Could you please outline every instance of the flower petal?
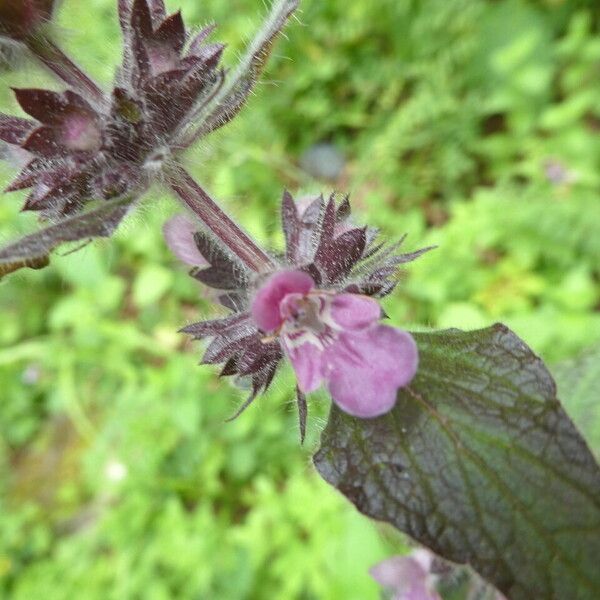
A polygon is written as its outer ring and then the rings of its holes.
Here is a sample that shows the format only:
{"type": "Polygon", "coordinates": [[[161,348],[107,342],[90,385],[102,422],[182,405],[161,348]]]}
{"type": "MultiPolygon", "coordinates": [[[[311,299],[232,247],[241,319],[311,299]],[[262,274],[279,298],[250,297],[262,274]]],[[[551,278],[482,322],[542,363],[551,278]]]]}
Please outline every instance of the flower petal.
{"type": "Polygon", "coordinates": [[[314,280],[305,272],[294,270],[296,271],[280,271],[268,278],[256,293],[251,308],[252,315],[259,328],[267,332],[277,329],[281,323],[282,319],[280,312],[280,303],[287,294],[294,293],[306,294],[314,287],[314,280]]]}
{"type": "Polygon", "coordinates": [[[393,556],[369,568],[369,573],[379,584],[387,588],[398,590],[408,586],[409,582],[419,579],[424,579],[427,574],[415,560],[410,556],[393,556]]]}
{"type": "Polygon", "coordinates": [[[381,318],[381,309],[379,304],[375,299],[361,295],[348,293],[336,295],[331,304],[331,313],[335,322],[343,328],[351,330],[366,328],[381,318]]]}
{"type": "Polygon", "coordinates": [[[372,577],[382,586],[394,592],[394,599],[401,600],[441,600],[441,596],[432,588],[428,571],[424,570],[412,554],[408,556],[394,556],[377,564],[369,570],[372,577]]]}
{"type": "Polygon", "coordinates": [[[324,375],[328,382],[328,388],[333,400],[346,412],[357,417],[368,418],[379,416],[391,410],[396,402],[397,390],[410,382],[416,373],[418,362],[418,351],[415,341],[409,333],[386,325],[374,325],[366,330],[342,333],[337,340],[324,351],[324,375]]]}
{"type": "Polygon", "coordinates": [[[185,216],[180,214],[173,217],[166,222],[163,227],[163,234],[168,246],[175,256],[188,265],[202,267],[209,266],[208,262],[200,252],[194,240],[194,234],[198,228],[190,221],[185,216]]]}
{"type": "Polygon", "coordinates": [[[291,348],[282,337],[282,342],[285,350],[295,371],[298,387],[302,393],[309,393],[319,388],[323,380],[322,369],[322,364],[323,358],[322,351],[314,344],[307,342],[297,347],[291,348]]]}

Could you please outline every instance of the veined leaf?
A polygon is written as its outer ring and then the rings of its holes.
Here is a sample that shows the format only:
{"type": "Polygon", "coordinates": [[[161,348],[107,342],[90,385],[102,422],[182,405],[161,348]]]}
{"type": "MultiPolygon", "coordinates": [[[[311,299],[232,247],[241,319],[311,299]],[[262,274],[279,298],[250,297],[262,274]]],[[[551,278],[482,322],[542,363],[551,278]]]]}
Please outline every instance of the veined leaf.
{"type": "Polygon", "coordinates": [[[38,269],[48,266],[50,252],[59,245],[63,243],[85,240],[96,237],[109,237],[115,230],[125,215],[131,202],[131,198],[122,198],[102,203],[100,207],[82,214],[72,216],[24,237],[0,250],[0,278],[7,274],[26,267],[38,269]]]}
{"type": "Polygon", "coordinates": [[[455,330],[415,335],[420,351],[420,369],[411,386],[400,391],[396,407],[385,416],[371,420],[354,419],[333,406],[314,462],[321,475],[350,499],[366,515],[390,523],[449,560],[470,564],[512,600],[551,599],[594,600],[600,591],[600,470],[587,446],[556,398],[556,387],[544,364],[515,334],[501,325],[470,333],[455,330]]]}

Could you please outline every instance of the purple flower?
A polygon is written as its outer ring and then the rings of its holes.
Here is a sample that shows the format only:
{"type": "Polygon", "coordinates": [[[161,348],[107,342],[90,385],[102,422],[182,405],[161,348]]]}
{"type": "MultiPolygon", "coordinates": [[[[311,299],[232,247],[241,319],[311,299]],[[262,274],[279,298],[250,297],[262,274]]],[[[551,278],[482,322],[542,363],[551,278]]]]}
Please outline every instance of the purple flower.
{"type": "Polygon", "coordinates": [[[393,592],[392,600],[442,600],[440,596],[435,589],[435,575],[430,574],[434,557],[432,553],[425,549],[417,549],[407,556],[394,556],[379,563],[370,569],[370,574],[379,584],[393,592]]]}
{"type": "MultiPolygon", "coordinates": [[[[302,203],[300,211],[289,193],[284,192],[282,206],[282,223],[286,244],[284,254],[271,253],[273,267],[267,272],[257,274],[244,269],[208,234],[197,230],[192,237],[199,253],[209,261],[210,267],[196,266],[190,271],[191,276],[216,291],[217,301],[230,312],[227,316],[191,324],[181,330],[197,339],[210,339],[201,362],[209,364],[222,364],[221,376],[231,376],[250,382],[251,393],[236,415],[248,406],[260,392],[269,387],[284,355],[290,359],[298,378],[297,395],[302,436],[304,431],[306,412],[305,394],[325,383],[334,400],[349,413],[366,417],[381,414],[393,406],[398,388],[408,383],[414,375],[418,359],[413,339],[408,333],[379,323],[382,313],[376,300],[390,293],[398,283],[398,269],[431,249],[426,248],[410,253],[398,253],[401,242],[391,245],[381,243],[376,229],[355,226],[350,220],[350,206],[347,196],[338,203],[333,195],[326,201],[321,196],[302,203]]],[[[190,229],[168,227],[166,234],[169,245],[184,262],[190,264],[190,229]]]]}
{"type": "MultiPolygon", "coordinates": [[[[467,587],[466,597],[493,600],[507,600],[504,596],[467,566],[454,564],[439,557],[426,548],[420,547],[405,556],[394,556],[379,563],[371,568],[369,572],[376,581],[392,594],[391,600],[442,600],[442,596],[438,593],[437,588],[442,588],[451,594],[462,588],[467,587]]],[[[466,595],[462,592],[461,597],[466,595]]]]}
{"type": "Polygon", "coordinates": [[[324,381],[333,400],[346,412],[357,417],[375,417],[387,412],[394,406],[398,389],[408,384],[417,372],[418,352],[412,336],[407,332],[388,326],[379,324],[381,309],[377,301],[367,296],[349,293],[339,293],[317,289],[311,276],[301,271],[281,271],[271,276],[259,289],[253,299],[251,310],[254,320],[261,330],[277,336],[296,373],[299,389],[303,394],[315,391],[324,381]]]}
{"type": "Polygon", "coordinates": [[[210,264],[199,251],[194,239],[194,235],[197,229],[195,225],[182,214],[174,216],[165,223],[163,227],[163,234],[168,245],[173,254],[183,262],[193,267],[209,267],[210,264]]]}

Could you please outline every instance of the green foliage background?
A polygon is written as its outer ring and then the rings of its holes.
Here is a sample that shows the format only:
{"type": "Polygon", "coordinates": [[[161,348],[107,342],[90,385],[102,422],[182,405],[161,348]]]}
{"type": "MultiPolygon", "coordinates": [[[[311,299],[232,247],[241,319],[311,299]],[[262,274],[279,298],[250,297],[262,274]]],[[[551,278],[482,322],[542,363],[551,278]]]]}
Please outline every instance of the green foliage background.
{"type": "MultiPolygon", "coordinates": [[[[99,242],[69,256],[55,258],[50,269],[11,276],[0,289],[0,598],[31,599],[375,599],[380,593],[366,572],[373,563],[404,548],[403,541],[369,523],[315,475],[309,462],[329,407],[324,396],[311,400],[308,443],[300,447],[289,371],[235,423],[223,424],[244,395],[216,377],[213,369],[195,366],[200,352],[175,332],[180,326],[212,311],[196,285],[167,251],[160,235],[161,224],[178,206],[158,188],[121,228],[114,242],[99,242]]],[[[352,193],[357,219],[367,219],[394,238],[407,231],[409,248],[435,243],[440,248],[412,265],[402,286],[384,308],[400,326],[477,328],[501,319],[551,364],[574,356],[600,341],[600,12],[593,0],[380,0],[366,2],[303,0],[301,13],[278,44],[264,80],[242,115],[187,158],[194,173],[260,240],[280,245],[276,214],[283,186],[302,193],[338,188],[352,193]],[[348,159],[339,181],[317,182],[299,167],[300,155],[320,140],[333,143],[348,159]],[[558,171],[562,182],[551,182],[547,170],[558,171]]],[[[114,0],[65,0],[58,19],[62,38],[78,60],[108,84],[120,50],[114,0]]],[[[214,19],[220,26],[217,37],[230,43],[225,59],[232,64],[266,8],[256,0],[181,0],[169,3],[197,26],[214,19]]],[[[586,393],[573,394],[564,386],[567,408],[597,450],[600,446],[600,413],[586,393]]],[[[5,111],[17,112],[7,87],[46,85],[46,75],[21,61],[19,70],[1,72],[0,103],[5,111]]],[[[33,217],[17,213],[22,199],[15,194],[0,198],[1,240],[35,227],[33,217]]],[[[12,170],[3,165],[0,179],[8,181],[12,170]]]]}

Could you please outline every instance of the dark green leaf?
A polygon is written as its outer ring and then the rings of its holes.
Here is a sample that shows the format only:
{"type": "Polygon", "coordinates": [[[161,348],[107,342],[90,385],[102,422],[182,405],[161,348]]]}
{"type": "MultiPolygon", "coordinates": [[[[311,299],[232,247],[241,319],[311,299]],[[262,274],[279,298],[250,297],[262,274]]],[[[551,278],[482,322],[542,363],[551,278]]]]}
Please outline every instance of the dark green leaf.
{"type": "Polygon", "coordinates": [[[86,240],[97,237],[109,237],[114,231],[126,213],[131,202],[130,197],[106,202],[99,207],[82,214],[72,216],[24,237],[0,250],[0,278],[7,274],[26,267],[38,269],[48,266],[50,252],[59,245],[63,243],[86,240]]]}
{"type": "Polygon", "coordinates": [[[322,476],[350,499],[366,515],[393,524],[440,555],[455,562],[469,563],[511,599],[597,599],[600,588],[600,471],[588,447],[560,405],[553,380],[544,365],[518,337],[501,324],[476,332],[449,331],[415,335],[422,357],[418,375],[408,388],[401,391],[395,410],[382,417],[366,421],[348,416],[334,406],[314,463],[322,476]]]}

